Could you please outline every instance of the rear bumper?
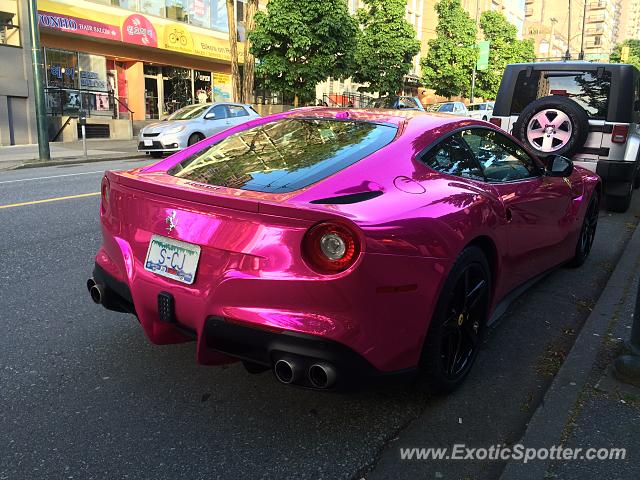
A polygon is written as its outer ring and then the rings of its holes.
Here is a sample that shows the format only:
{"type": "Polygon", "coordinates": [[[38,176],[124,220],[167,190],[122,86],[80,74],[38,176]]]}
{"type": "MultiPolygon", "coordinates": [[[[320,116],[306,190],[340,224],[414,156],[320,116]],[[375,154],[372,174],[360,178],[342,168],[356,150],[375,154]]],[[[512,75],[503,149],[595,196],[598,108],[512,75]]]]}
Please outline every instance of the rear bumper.
{"type": "Polygon", "coordinates": [[[599,160],[597,164],[596,173],[602,178],[604,194],[611,196],[627,196],[631,190],[635,175],[637,166],[636,162],[624,161],[599,160]]]}
{"type": "MultiPolygon", "coordinates": [[[[216,359],[215,363],[226,363],[239,360],[251,362],[271,369],[279,358],[294,359],[303,371],[307,371],[311,365],[322,362],[333,366],[339,374],[331,389],[345,390],[358,386],[409,381],[417,375],[417,368],[407,368],[394,371],[382,371],[375,368],[366,358],[344,344],[324,338],[292,331],[267,329],[240,323],[233,319],[211,316],[206,319],[200,334],[188,326],[180,323],[175,317],[170,322],[162,321],[159,316],[153,322],[161,322],[163,327],[175,330],[176,340],[197,339],[200,348],[204,348],[216,359]]],[[[103,306],[107,309],[136,315],[132,294],[127,284],[116,279],[96,262],[93,272],[94,281],[103,287],[105,292],[103,306]]],[[[302,375],[295,385],[313,388],[306,375],[302,375]]]]}
{"type": "Polygon", "coordinates": [[[603,194],[611,196],[625,196],[629,194],[636,173],[637,163],[630,161],[622,161],[610,160],[586,161],[578,159],[573,162],[579,166],[598,174],[601,178],[603,183],[603,194]]]}

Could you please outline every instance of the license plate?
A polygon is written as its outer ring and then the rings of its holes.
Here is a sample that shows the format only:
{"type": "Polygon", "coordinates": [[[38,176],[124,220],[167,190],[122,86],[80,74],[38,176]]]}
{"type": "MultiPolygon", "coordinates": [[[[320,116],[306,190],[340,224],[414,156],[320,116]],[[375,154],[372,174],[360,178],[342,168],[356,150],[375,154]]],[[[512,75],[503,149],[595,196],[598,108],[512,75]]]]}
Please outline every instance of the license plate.
{"type": "Polygon", "coordinates": [[[145,270],[191,285],[194,281],[199,259],[201,249],[200,246],[164,237],[157,235],[153,235],[150,242],[144,266],[145,270]]]}
{"type": "Polygon", "coordinates": [[[145,146],[149,146],[149,147],[153,146],[153,140],[148,139],[144,139],[143,141],[145,146]]]}

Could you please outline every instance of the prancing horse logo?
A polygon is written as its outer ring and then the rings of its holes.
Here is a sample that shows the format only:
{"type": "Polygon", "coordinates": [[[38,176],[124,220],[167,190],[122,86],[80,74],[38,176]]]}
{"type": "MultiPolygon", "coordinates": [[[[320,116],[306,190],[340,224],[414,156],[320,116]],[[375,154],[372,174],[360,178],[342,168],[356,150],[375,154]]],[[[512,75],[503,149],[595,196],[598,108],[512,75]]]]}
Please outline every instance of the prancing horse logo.
{"type": "Polygon", "coordinates": [[[166,217],[166,221],[168,232],[171,233],[173,229],[177,228],[178,222],[175,215],[177,215],[175,210],[173,210],[170,215],[166,217]]]}

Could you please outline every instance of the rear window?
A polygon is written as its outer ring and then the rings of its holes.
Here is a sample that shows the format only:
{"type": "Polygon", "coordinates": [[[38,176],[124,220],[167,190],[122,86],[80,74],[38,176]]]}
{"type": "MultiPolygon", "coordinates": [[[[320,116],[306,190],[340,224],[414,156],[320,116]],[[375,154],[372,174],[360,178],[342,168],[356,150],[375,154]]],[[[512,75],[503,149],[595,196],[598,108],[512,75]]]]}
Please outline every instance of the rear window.
{"type": "Polygon", "coordinates": [[[345,121],[334,119],[289,118],[268,123],[233,134],[189,157],[170,169],[168,173],[177,177],[212,185],[270,193],[284,193],[298,190],[323,179],[353,164],[378,150],[392,141],[398,129],[393,125],[356,121],[345,121]]]}
{"type": "Polygon", "coordinates": [[[511,107],[511,115],[519,115],[528,104],[541,97],[552,95],[561,95],[573,100],[585,109],[590,117],[602,119],[606,118],[608,106],[608,101],[611,85],[611,72],[605,71],[601,77],[596,76],[596,72],[539,71],[533,71],[529,77],[526,71],[521,71],[518,76],[514,90],[514,94],[511,107]]]}

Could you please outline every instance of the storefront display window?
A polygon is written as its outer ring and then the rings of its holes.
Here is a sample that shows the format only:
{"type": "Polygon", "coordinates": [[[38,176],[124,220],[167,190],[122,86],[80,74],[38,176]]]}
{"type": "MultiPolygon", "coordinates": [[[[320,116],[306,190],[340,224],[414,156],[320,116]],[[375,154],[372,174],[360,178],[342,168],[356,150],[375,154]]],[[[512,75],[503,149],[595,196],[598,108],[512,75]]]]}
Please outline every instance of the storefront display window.
{"type": "Polygon", "coordinates": [[[190,24],[206,28],[208,28],[210,23],[210,0],[189,0],[188,20],[190,24]]]}
{"type": "Polygon", "coordinates": [[[57,88],[78,88],[78,58],[77,53],[63,50],[51,49],[46,49],[46,64],[47,86],[57,88]]]}
{"type": "Polygon", "coordinates": [[[0,45],[19,46],[21,45],[20,41],[19,20],[16,0],[0,0],[0,45]]]}
{"type": "Polygon", "coordinates": [[[228,23],[226,11],[226,0],[210,0],[211,22],[210,27],[215,30],[223,31],[228,33],[228,23]]]}
{"type": "Polygon", "coordinates": [[[211,72],[202,71],[196,70],[194,73],[194,88],[195,98],[194,100],[198,103],[207,103],[212,101],[212,77],[211,72]]]}
{"type": "Polygon", "coordinates": [[[46,91],[46,102],[49,115],[77,115],[80,110],[84,110],[91,116],[112,116],[114,111],[113,89],[108,79],[106,58],[102,56],[47,48],[45,52],[47,86],[46,91]]]}

